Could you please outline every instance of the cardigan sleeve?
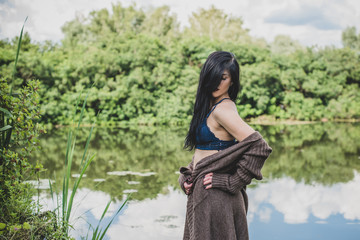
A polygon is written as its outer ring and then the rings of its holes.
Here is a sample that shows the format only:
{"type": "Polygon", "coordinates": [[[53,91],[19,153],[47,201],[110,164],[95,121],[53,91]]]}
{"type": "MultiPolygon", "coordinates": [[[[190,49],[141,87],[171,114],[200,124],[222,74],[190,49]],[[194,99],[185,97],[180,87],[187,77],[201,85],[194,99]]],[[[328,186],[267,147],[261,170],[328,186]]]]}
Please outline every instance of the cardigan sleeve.
{"type": "Polygon", "coordinates": [[[218,173],[214,172],[212,178],[212,188],[216,188],[234,194],[246,185],[250,184],[252,179],[254,178],[258,180],[262,179],[261,169],[263,166],[265,161],[268,157],[272,151],[268,144],[262,138],[251,146],[248,151],[244,153],[237,163],[236,166],[236,172],[232,174],[224,173],[218,173]]]}
{"type": "Polygon", "coordinates": [[[184,185],[185,181],[191,181],[191,174],[193,170],[193,159],[185,169],[185,167],[181,167],[180,170],[180,175],[178,180],[181,188],[184,192],[185,194],[185,190],[184,185]]]}

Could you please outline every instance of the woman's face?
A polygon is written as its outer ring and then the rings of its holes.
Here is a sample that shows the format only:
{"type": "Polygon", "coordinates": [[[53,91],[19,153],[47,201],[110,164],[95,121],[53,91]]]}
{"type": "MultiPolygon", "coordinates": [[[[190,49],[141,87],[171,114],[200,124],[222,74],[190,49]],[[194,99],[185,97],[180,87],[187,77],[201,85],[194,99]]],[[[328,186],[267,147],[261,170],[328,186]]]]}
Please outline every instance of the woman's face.
{"type": "Polygon", "coordinates": [[[228,90],[231,85],[231,76],[230,74],[226,69],[223,73],[221,81],[219,85],[216,90],[212,93],[212,96],[216,99],[221,99],[225,97],[229,97],[228,92],[228,90]]]}

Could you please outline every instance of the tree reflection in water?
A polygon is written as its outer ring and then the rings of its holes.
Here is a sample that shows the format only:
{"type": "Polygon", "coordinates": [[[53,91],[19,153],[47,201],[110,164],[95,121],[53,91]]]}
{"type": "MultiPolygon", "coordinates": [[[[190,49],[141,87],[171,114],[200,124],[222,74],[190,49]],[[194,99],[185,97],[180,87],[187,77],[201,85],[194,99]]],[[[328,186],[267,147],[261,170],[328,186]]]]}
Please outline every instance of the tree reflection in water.
{"type": "MultiPolygon", "coordinates": [[[[248,190],[250,201],[249,215],[250,230],[256,232],[253,228],[259,224],[273,221],[272,217],[276,211],[284,215],[281,221],[287,224],[306,223],[313,215],[318,223],[325,222],[331,216],[339,214],[347,221],[360,221],[360,209],[357,204],[360,200],[360,155],[360,124],[352,123],[315,123],[317,124],[297,125],[254,126],[264,137],[273,149],[273,153],[267,161],[263,169],[264,181],[253,181],[248,190]]],[[[180,228],[175,231],[177,235],[174,239],[180,238],[184,216],[178,208],[185,208],[186,196],[181,193],[177,182],[179,166],[187,165],[193,154],[182,149],[186,128],[168,127],[157,128],[143,127],[138,129],[112,129],[96,128],[89,152],[96,152],[96,156],[80,186],[94,196],[99,195],[100,198],[113,199],[120,204],[127,194],[132,192],[132,199],[125,215],[121,216],[108,233],[115,235],[125,231],[132,237],[132,230],[123,230],[128,226],[142,226],[144,231],[152,231],[150,226],[164,226],[162,230],[171,236],[169,228],[180,228]],[[165,213],[151,214],[160,210],[150,206],[160,206],[165,213]],[[148,220],[142,218],[147,213],[148,220]],[[136,223],[141,218],[141,223],[136,223]]],[[[66,129],[55,129],[41,138],[41,151],[33,158],[42,162],[47,171],[41,176],[60,182],[62,174],[65,155],[66,129]]],[[[75,164],[77,170],[88,131],[84,128],[83,141],[79,140],[75,164]]],[[[41,197],[49,196],[47,190],[42,190],[41,197]]],[[[95,212],[91,218],[96,218],[95,212]]],[[[74,170],[74,176],[78,172],[74,170]]]]}

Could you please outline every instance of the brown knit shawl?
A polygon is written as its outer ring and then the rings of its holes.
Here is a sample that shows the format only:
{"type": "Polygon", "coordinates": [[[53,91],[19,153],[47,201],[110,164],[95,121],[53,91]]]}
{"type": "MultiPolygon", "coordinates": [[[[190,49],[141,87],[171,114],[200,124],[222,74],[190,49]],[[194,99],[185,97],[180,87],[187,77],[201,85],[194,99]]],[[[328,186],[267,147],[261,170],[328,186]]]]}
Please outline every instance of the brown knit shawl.
{"type": "Polygon", "coordinates": [[[273,150],[271,148],[258,132],[254,132],[242,141],[226,149],[200,160],[193,170],[193,161],[186,167],[181,167],[179,181],[181,187],[185,192],[184,185],[184,181],[193,182],[193,191],[188,197],[184,235],[183,239],[196,240],[216,240],[220,239],[233,240],[244,240],[249,239],[246,216],[248,204],[245,189],[254,177],[257,181],[262,179],[261,169],[265,161],[273,150]],[[203,183],[203,177],[209,172],[213,172],[212,184],[212,188],[205,190],[203,183]]]}

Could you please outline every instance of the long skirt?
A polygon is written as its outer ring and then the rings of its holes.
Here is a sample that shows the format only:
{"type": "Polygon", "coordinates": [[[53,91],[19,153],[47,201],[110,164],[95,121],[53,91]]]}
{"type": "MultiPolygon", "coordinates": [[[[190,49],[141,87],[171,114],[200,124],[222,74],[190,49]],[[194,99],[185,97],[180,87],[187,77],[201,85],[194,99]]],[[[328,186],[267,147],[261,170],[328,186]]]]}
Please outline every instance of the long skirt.
{"type": "Polygon", "coordinates": [[[204,189],[204,187],[201,180],[195,182],[195,185],[192,194],[188,195],[187,209],[183,240],[249,240],[246,214],[248,207],[248,199],[245,188],[239,190],[235,195],[218,189],[204,189]]]}

